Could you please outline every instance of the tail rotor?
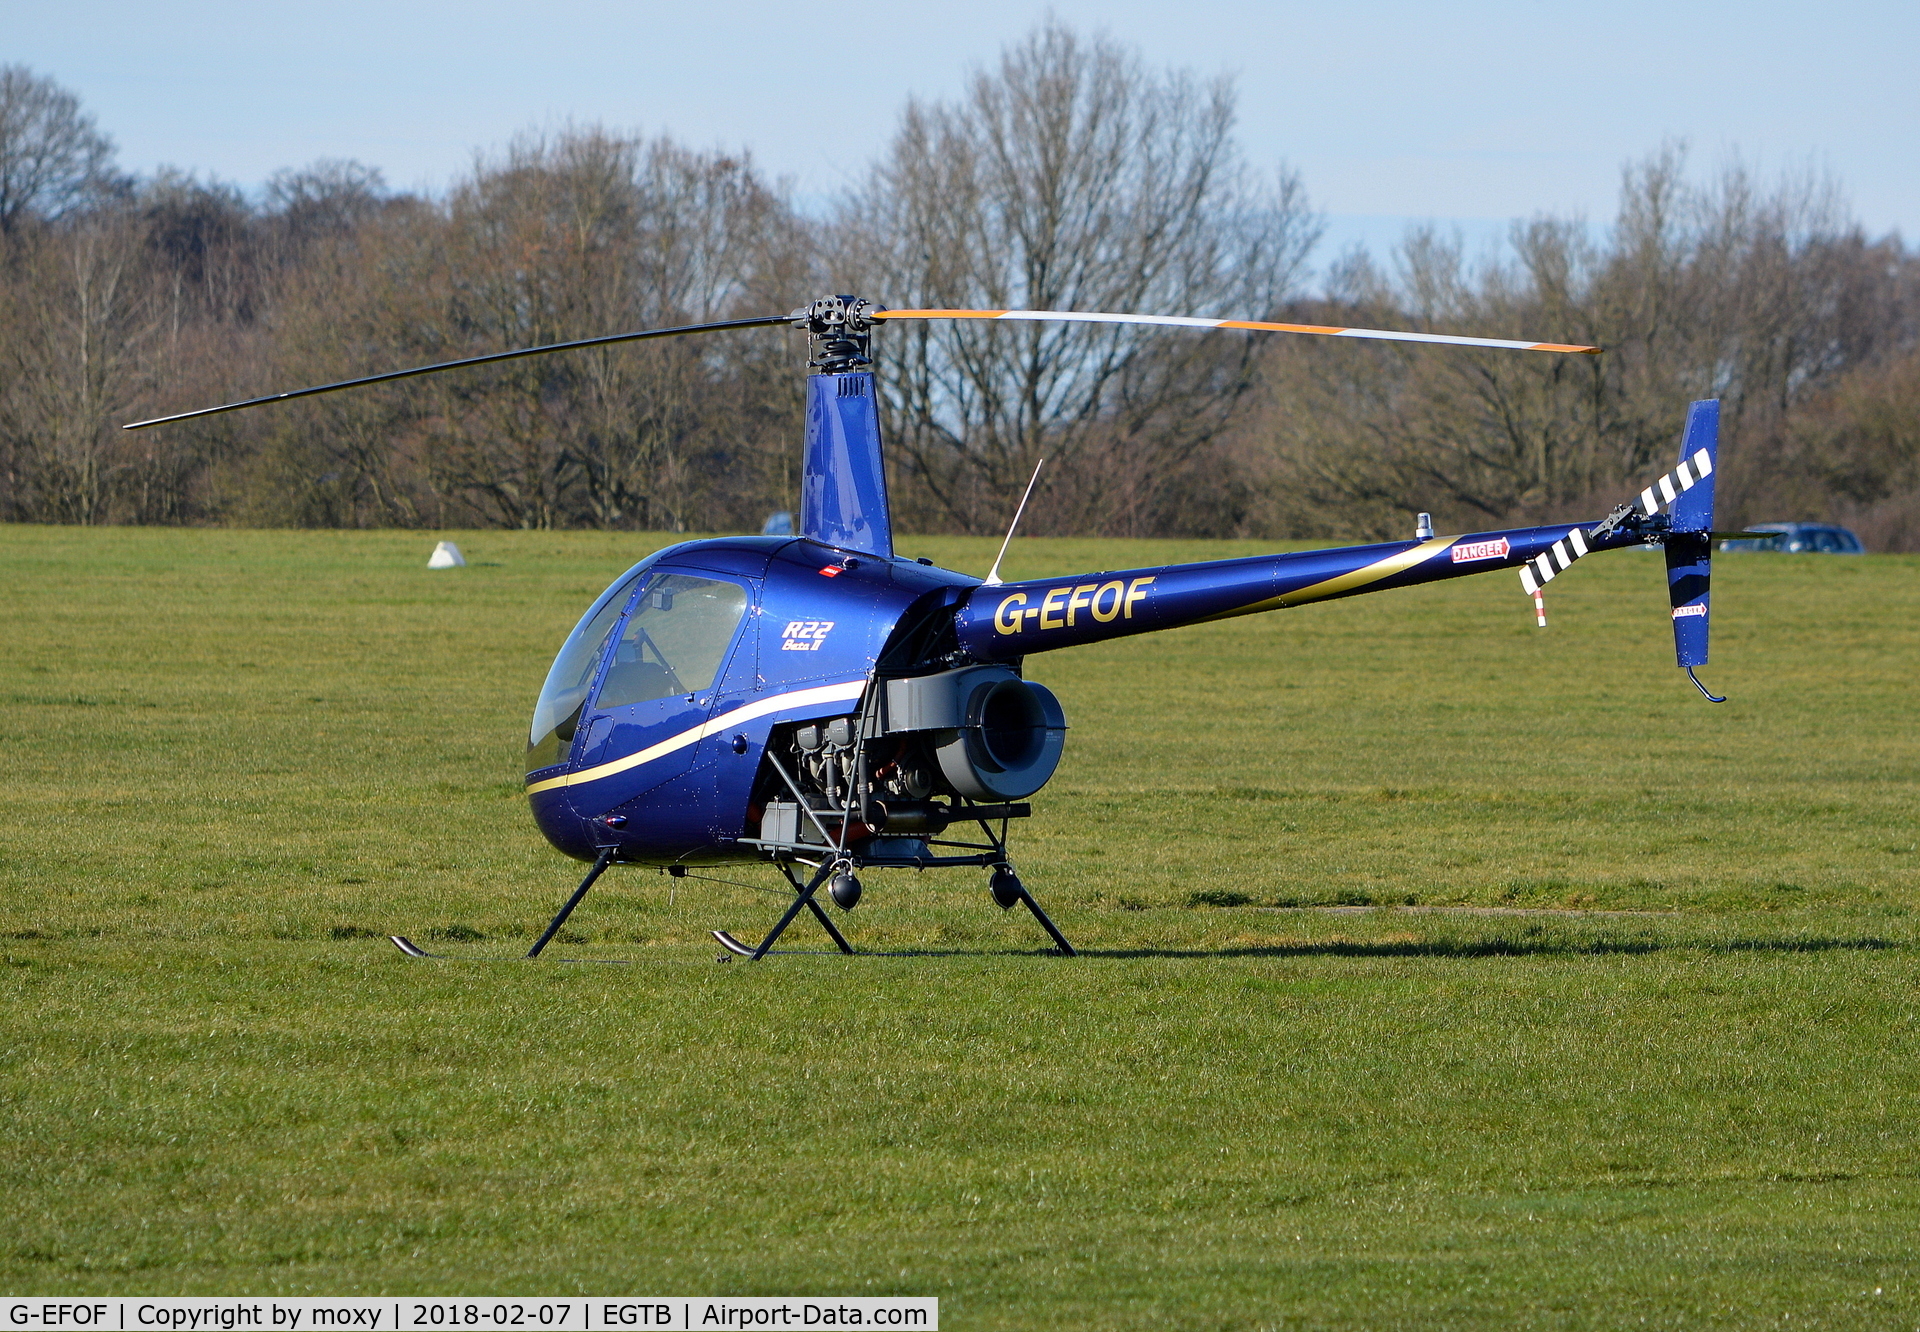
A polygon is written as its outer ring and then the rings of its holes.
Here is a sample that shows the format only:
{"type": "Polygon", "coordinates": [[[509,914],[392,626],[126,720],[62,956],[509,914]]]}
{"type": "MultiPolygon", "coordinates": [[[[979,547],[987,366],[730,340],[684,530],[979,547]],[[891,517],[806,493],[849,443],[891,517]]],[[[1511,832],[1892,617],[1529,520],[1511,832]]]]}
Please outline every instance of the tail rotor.
{"type": "Polygon", "coordinates": [[[1548,550],[1519,568],[1523,590],[1534,599],[1538,623],[1546,627],[1541,588],[1591,550],[1614,547],[1633,538],[1664,545],[1677,662],[1704,696],[1716,704],[1727,700],[1710,692],[1698,679],[1694,668],[1708,663],[1711,543],[1716,537],[1748,534],[1713,532],[1714,501],[1720,402],[1711,399],[1694,402],[1690,407],[1677,465],[1590,529],[1574,528],[1548,550]]]}

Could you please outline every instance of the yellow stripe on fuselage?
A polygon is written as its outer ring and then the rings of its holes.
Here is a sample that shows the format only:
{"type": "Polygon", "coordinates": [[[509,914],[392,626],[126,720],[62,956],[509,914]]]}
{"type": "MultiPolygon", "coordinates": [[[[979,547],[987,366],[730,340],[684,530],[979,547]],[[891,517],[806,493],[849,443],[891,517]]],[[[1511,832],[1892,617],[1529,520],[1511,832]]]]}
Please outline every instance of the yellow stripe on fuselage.
{"type": "Polygon", "coordinates": [[[1382,580],[1409,569],[1450,548],[1457,537],[1435,537],[1414,547],[1341,575],[1280,595],[1205,617],[1202,622],[1284,608],[1333,597],[1382,580]]]}
{"type": "Polygon", "coordinates": [[[603,779],[642,765],[738,724],[782,710],[825,703],[857,700],[867,687],[863,679],[794,691],[765,698],[728,711],[697,726],[630,755],[594,767],[529,784],[525,789],[528,795],[603,779]]]}

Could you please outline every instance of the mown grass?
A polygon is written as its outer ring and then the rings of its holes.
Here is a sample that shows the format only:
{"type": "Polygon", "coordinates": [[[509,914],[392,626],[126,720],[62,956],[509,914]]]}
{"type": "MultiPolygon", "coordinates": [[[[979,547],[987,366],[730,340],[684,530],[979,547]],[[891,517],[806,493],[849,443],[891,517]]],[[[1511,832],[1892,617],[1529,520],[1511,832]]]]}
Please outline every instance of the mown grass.
{"type": "MultiPolygon", "coordinates": [[[[530,698],[558,640],[593,593],[654,543],[631,535],[460,533],[472,568],[429,574],[417,535],[0,528],[0,976],[1,1282],[16,1291],[930,1293],[951,1327],[1914,1326],[1920,1193],[1915,668],[1920,642],[1920,562],[1748,556],[1719,562],[1713,708],[1673,668],[1657,557],[1595,558],[1549,589],[1552,630],[1539,634],[1510,573],[1031,659],[1074,723],[1064,764],[1016,842],[1021,870],[1086,956],[1051,959],[1031,922],[995,911],[974,875],[874,874],[846,929],[864,947],[908,955],[716,966],[707,928],[760,929],[778,908],[764,871],[716,872],[733,885],[618,870],[573,918],[565,953],[627,965],[513,964],[579,871],[544,848],[527,822],[515,764],[530,698]],[[461,961],[408,963],[378,937],[407,932],[461,961]]],[[[1008,558],[1011,577],[1243,552],[1243,543],[1024,542],[1008,558]]],[[[926,538],[906,550],[981,570],[995,543],[926,538]]]]}

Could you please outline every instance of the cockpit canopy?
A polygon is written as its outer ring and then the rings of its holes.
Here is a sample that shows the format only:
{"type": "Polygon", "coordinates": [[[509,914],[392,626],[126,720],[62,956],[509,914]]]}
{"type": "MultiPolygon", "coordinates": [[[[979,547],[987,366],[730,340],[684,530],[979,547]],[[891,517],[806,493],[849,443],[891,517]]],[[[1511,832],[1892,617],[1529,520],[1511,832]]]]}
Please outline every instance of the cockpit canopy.
{"type": "Polygon", "coordinates": [[[563,645],[541,691],[530,728],[527,767],[528,774],[565,762],[577,727],[590,700],[597,709],[622,707],[710,688],[719,674],[729,645],[747,609],[747,592],[738,582],[649,568],[650,560],[628,572],[595,602],[563,645]]]}
{"type": "Polygon", "coordinates": [[[713,685],[735,632],[746,611],[746,590],[736,582],[674,573],[657,573],[645,583],[620,633],[594,703],[597,709],[610,709],[680,694],[694,694],[713,685]]]}

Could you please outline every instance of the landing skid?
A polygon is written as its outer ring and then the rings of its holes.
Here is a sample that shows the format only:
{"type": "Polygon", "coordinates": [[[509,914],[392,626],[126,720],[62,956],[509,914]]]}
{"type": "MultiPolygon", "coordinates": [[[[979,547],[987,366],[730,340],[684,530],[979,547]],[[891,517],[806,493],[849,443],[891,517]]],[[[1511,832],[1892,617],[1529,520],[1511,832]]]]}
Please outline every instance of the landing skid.
{"type": "MultiPolygon", "coordinates": [[[[464,963],[515,962],[527,960],[521,957],[457,957],[427,952],[405,936],[388,936],[390,940],[403,955],[415,959],[464,963]]],[[[578,965],[634,965],[629,959],[603,959],[553,958],[552,961],[578,965]]]]}
{"type": "Polygon", "coordinates": [[[730,953],[736,956],[751,958],[755,956],[755,950],[741,942],[726,930],[714,930],[710,932],[717,942],[730,953]]]}
{"type": "MultiPolygon", "coordinates": [[[[750,959],[754,958],[757,950],[754,946],[747,945],[726,930],[714,930],[709,933],[732,955],[750,959]]],[[[775,949],[767,951],[771,954],[790,956],[809,956],[830,957],[838,954],[822,951],[812,951],[800,949],[775,949]]],[[[720,957],[719,961],[726,961],[727,957],[720,957]]]]}
{"type": "MultiPolygon", "coordinates": [[[[772,946],[804,909],[810,910],[844,955],[856,953],[815,899],[815,894],[832,876],[864,862],[851,858],[817,864],[813,876],[803,884],[787,861],[779,861],[779,867],[794,889],[797,899],[758,946],[748,946],[726,930],[711,930],[712,937],[728,952],[716,960],[726,962],[733,955],[756,961],[773,952],[772,946]]],[[[995,902],[1004,909],[1023,904],[1054,942],[1060,956],[1077,957],[1077,952],[1005,861],[998,861],[990,885],[995,902]]]]}
{"type": "MultiPolygon", "coordinates": [[[[717,959],[723,963],[735,956],[757,961],[774,951],[773,945],[803,911],[809,911],[843,956],[856,954],[815,896],[835,875],[845,875],[834,884],[836,898],[844,885],[851,885],[852,895],[842,900],[848,910],[859,897],[859,885],[850,872],[857,866],[898,864],[925,869],[928,859],[889,860],[844,856],[807,864],[815,872],[803,883],[791,862],[783,859],[776,862],[796,895],[781,918],[757,946],[749,946],[724,929],[709,932],[726,951],[717,959]]],[[[1023,904],[1054,942],[1060,955],[1076,956],[1075,950],[1002,858],[992,855],[939,858],[947,864],[990,865],[995,869],[990,885],[995,901],[1004,909],[1023,904]]],[[[617,848],[604,846],[580,884],[525,955],[525,961],[538,958],[601,875],[615,860],[617,848]]],[[[504,961],[509,959],[464,959],[426,952],[405,936],[387,936],[403,955],[418,960],[465,961],[504,961]]],[[[590,962],[621,965],[629,964],[619,959],[555,959],[570,962],[590,962]]],[[[784,953],[798,953],[806,950],[780,950],[784,953]]],[[[684,870],[676,866],[673,872],[683,874],[684,870]]]]}

